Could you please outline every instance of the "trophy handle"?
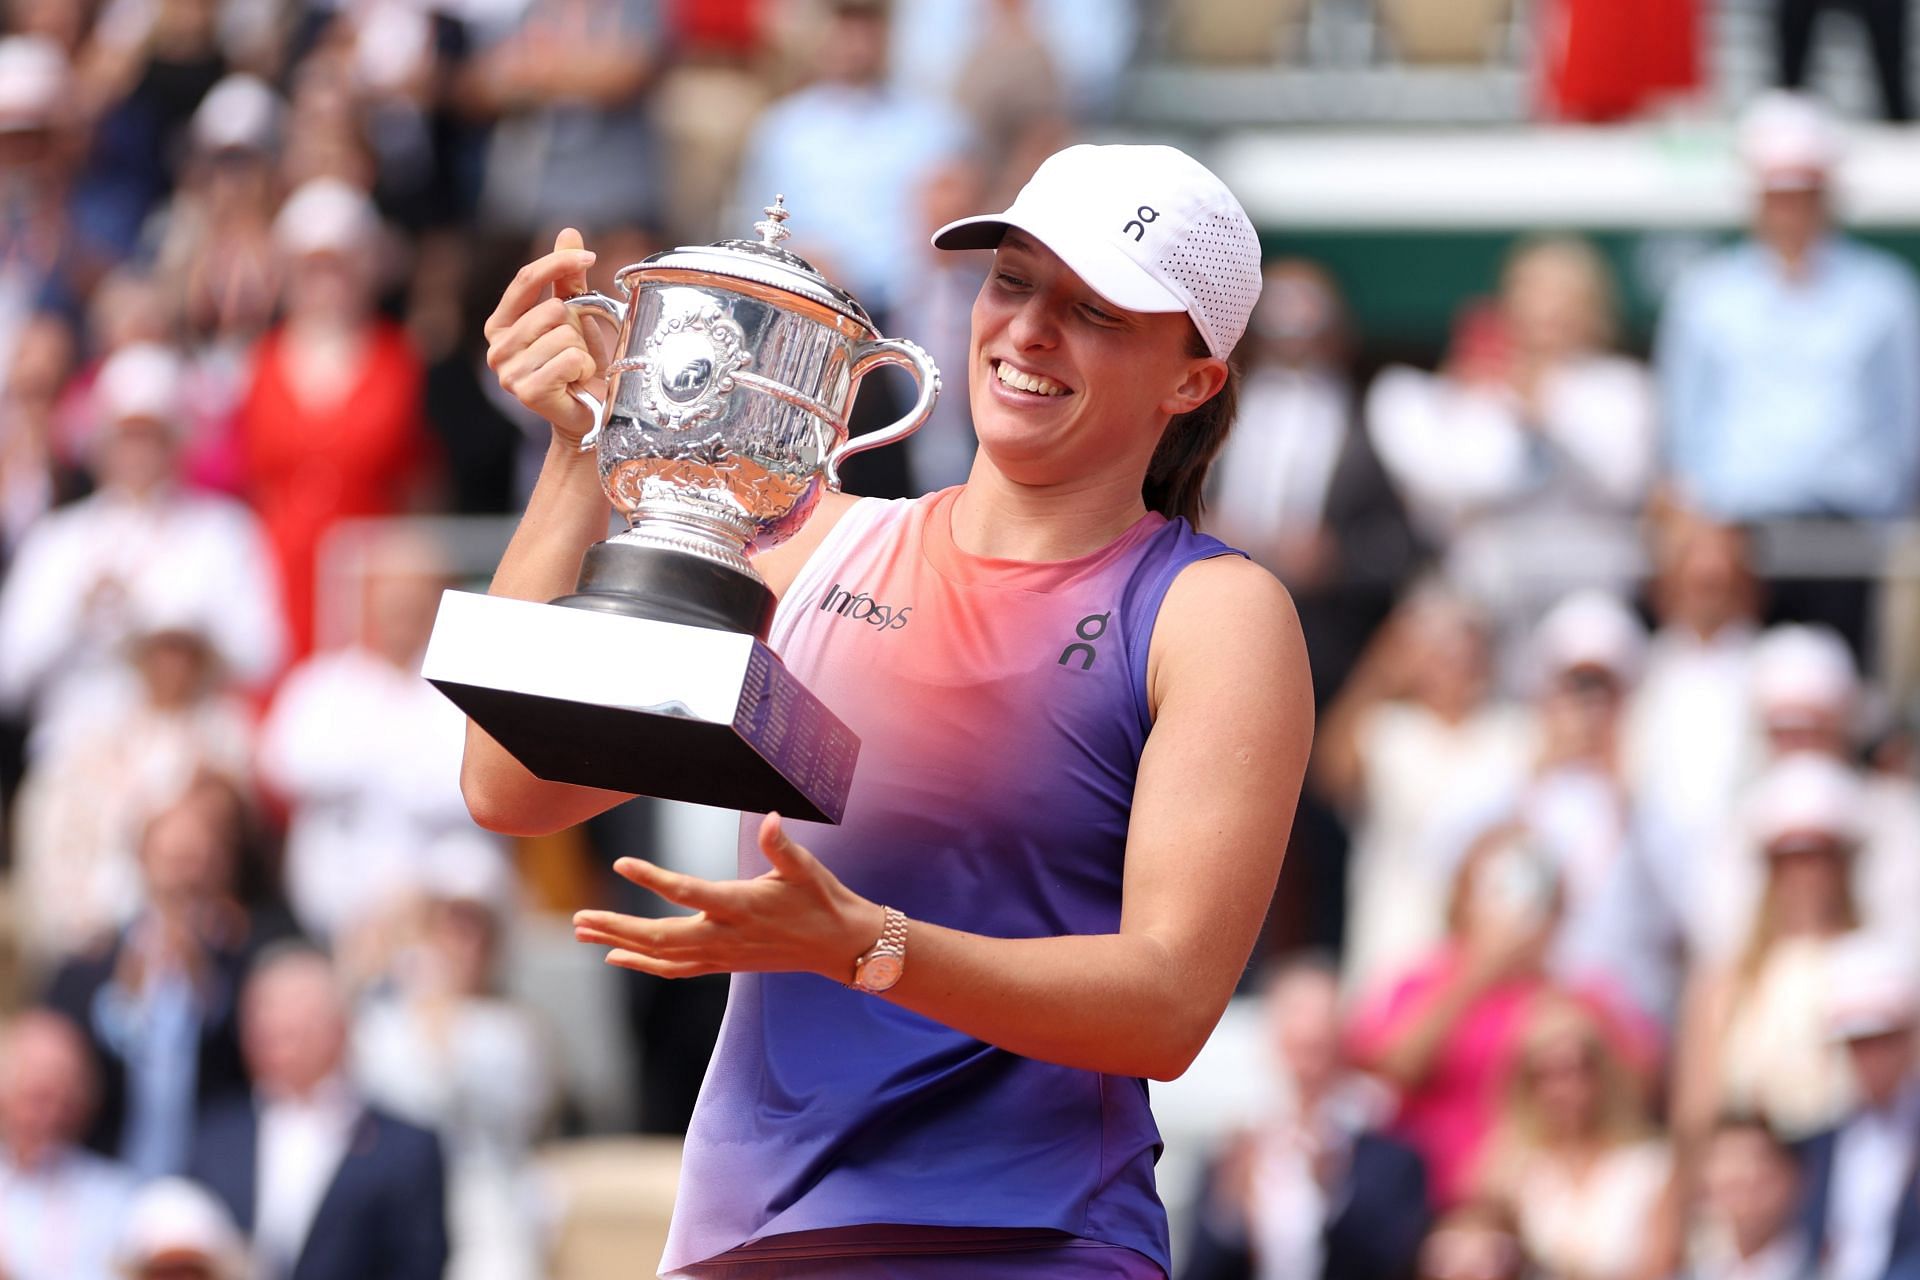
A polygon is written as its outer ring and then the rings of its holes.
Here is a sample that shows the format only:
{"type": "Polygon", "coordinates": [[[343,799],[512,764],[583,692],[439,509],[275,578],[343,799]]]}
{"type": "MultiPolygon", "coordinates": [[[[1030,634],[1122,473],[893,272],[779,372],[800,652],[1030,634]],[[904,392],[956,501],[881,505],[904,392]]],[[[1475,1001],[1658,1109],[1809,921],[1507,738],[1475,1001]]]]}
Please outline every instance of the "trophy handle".
{"type": "Polygon", "coordinates": [[[856,454],[892,443],[915,432],[930,415],[941,389],[941,378],[935,363],[925,350],[911,341],[895,338],[864,341],[854,346],[851,378],[855,383],[875,368],[890,365],[906,368],[914,374],[919,390],[918,399],[905,416],[889,426],[846,441],[833,451],[826,460],[825,473],[828,487],[837,492],[841,486],[839,467],[846,459],[856,454]]]}
{"type": "MultiPolygon", "coordinates": [[[[596,292],[586,292],[562,299],[567,307],[600,314],[611,320],[617,327],[624,328],[628,309],[622,302],[596,292]]],[[[576,386],[569,386],[568,393],[593,414],[593,426],[580,440],[578,447],[582,453],[593,449],[606,422],[607,406],[601,399],[576,386]]]]}

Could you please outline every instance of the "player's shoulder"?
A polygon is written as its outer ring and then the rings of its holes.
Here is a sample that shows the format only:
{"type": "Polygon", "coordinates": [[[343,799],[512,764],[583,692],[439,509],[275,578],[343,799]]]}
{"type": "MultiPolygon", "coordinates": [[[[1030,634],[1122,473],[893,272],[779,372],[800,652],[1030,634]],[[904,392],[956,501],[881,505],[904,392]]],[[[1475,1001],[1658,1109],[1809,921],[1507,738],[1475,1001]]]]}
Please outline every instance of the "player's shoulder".
{"type": "Polygon", "coordinates": [[[1261,620],[1276,621],[1297,617],[1290,592],[1270,570],[1222,543],[1220,553],[1197,559],[1180,568],[1168,590],[1168,601],[1189,604],[1204,604],[1227,611],[1233,616],[1257,626],[1261,620]]]}
{"type": "Polygon", "coordinates": [[[1303,646],[1297,610],[1289,591],[1269,570],[1240,554],[1221,554],[1190,562],[1175,575],[1161,608],[1156,640],[1166,637],[1184,652],[1212,655],[1255,650],[1275,653],[1303,646]]]}
{"type": "Polygon", "coordinates": [[[1303,633],[1291,594],[1270,571],[1241,556],[1225,554],[1195,561],[1182,568],[1169,587],[1155,623],[1149,665],[1149,700],[1157,715],[1169,696],[1187,690],[1217,710],[1230,704],[1246,711],[1259,706],[1290,707],[1290,720],[1311,724],[1311,676],[1303,633]]]}

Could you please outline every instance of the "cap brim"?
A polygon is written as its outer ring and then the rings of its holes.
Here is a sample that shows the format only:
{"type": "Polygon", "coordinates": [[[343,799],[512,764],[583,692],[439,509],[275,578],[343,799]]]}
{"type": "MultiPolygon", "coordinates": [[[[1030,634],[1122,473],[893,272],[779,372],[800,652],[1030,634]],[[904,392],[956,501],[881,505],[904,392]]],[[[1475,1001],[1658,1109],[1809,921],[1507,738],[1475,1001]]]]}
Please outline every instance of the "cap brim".
{"type": "Polygon", "coordinates": [[[1762,165],[1756,170],[1757,184],[1763,192],[1799,192],[1825,189],[1831,180],[1828,168],[1806,165],[1784,165],[1774,166],[1762,165]]]}
{"type": "Polygon", "coordinates": [[[1761,833],[1758,840],[1763,855],[1770,859],[1794,855],[1836,853],[1846,857],[1856,852],[1858,840],[1854,834],[1834,826],[1799,822],[1774,831],[1761,833]]]}
{"type": "Polygon", "coordinates": [[[1829,1043],[1836,1044],[1872,1039],[1914,1029],[1915,1019],[1911,1013],[1887,1010],[1844,1014],[1830,1019],[1827,1030],[1829,1043]]]}
{"type": "Polygon", "coordinates": [[[1142,313],[1187,313],[1190,307],[1120,249],[1087,234],[1047,225],[1040,219],[1020,215],[1015,208],[1004,213],[969,217],[946,224],[932,235],[932,244],[943,251],[996,248],[1009,228],[1023,231],[1059,257],[1081,280],[1108,302],[1125,310],[1142,313]]]}

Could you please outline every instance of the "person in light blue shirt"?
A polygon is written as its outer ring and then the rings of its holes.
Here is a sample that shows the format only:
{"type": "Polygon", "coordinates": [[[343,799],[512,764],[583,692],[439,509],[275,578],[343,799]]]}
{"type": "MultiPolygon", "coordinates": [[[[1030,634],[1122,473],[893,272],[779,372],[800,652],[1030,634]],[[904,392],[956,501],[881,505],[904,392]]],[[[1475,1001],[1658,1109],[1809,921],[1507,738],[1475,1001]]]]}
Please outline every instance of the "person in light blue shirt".
{"type": "Polygon", "coordinates": [[[1839,135],[1819,107],[1796,95],[1774,94],[1756,105],[1742,129],[1742,146],[1759,190],[1751,238],[1704,261],[1678,285],[1662,319],[1656,352],[1665,410],[1668,468],[1682,500],[1723,519],[1752,520],[1799,517],[1896,518],[1912,513],[1920,480],[1920,290],[1904,263],[1840,234],[1833,222],[1829,179],[1839,155],[1839,135]]]}
{"type": "Polygon", "coordinates": [[[81,1149],[76,1143],[90,1107],[93,1081],[87,1049],[78,1029],[58,1014],[36,1008],[0,1027],[0,1274],[11,1280],[114,1280],[113,1252],[137,1188],[134,1174],[125,1167],[81,1149]]]}
{"type": "Polygon", "coordinates": [[[772,104],[756,124],[743,161],[734,225],[744,229],[776,194],[783,194],[791,214],[792,248],[857,297],[885,329],[897,286],[920,256],[924,232],[915,202],[916,195],[938,168],[952,161],[969,139],[958,109],[937,98],[898,91],[887,83],[888,6],[875,0],[833,0],[829,24],[818,43],[815,82],[772,104]]]}

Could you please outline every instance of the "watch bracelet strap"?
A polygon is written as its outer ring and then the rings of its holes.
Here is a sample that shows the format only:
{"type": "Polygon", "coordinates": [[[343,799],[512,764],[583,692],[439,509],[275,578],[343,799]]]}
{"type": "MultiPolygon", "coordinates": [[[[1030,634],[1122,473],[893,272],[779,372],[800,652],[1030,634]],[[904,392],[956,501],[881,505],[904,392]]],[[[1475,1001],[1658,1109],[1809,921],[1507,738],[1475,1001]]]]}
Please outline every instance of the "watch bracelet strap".
{"type": "Polygon", "coordinates": [[[883,909],[883,929],[879,939],[870,952],[884,952],[904,956],[906,947],[908,923],[906,915],[894,908],[886,905],[883,909]]]}
{"type": "Polygon", "coordinates": [[[860,968],[873,957],[880,954],[892,954],[904,958],[907,938],[907,917],[895,908],[883,905],[883,927],[880,935],[872,947],[855,960],[854,967],[854,982],[848,984],[856,986],[860,968]]]}

